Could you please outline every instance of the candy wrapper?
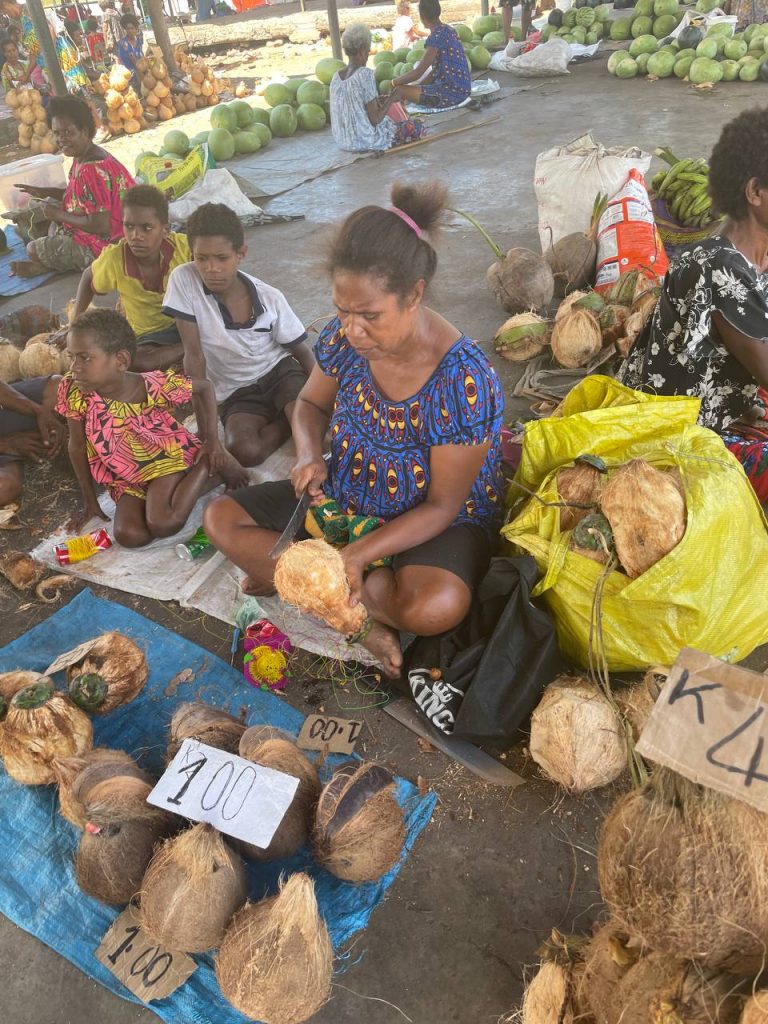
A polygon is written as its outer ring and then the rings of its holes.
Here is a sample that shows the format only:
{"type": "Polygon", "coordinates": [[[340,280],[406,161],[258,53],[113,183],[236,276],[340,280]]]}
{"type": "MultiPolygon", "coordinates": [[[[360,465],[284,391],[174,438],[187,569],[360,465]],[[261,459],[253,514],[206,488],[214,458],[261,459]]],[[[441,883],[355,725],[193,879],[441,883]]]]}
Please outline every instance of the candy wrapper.
{"type": "Polygon", "coordinates": [[[112,546],[112,542],[104,527],[88,534],[70,539],[55,546],[55,555],[58,562],[62,566],[76,563],[82,561],[103,550],[108,550],[112,546]]]}
{"type": "Polygon", "coordinates": [[[284,689],[288,681],[286,672],[289,656],[293,650],[293,646],[287,636],[265,619],[261,619],[248,625],[245,631],[243,673],[249,684],[265,690],[279,691],[284,689]]]}

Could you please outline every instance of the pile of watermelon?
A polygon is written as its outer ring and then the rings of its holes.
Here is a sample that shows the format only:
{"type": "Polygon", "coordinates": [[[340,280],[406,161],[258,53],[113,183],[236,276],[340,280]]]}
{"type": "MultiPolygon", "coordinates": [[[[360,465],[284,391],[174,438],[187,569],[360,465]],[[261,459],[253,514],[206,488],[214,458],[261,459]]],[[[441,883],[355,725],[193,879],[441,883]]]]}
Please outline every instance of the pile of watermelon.
{"type": "MultiPolygon", "coordinates": [[[[619,19],[629,25],[629,33],[618,38],[633,38],[627,48],[615,51],[608,60],[607,71],[619,78],[651,77],[658,78],[676,77],[696,85],[715,84],[720,82],[768,80],[768,25],[750,24],[744,32],[735,33],[733,24],[716,23],[706,31],[693,25],[687,26],[675,38],[668,36],[658,37],[656,32],[645,32],[650,16],[646,12],[652,8],[657,22],[663,18],[655,13],[658,6],[670,4],[675,0],[638,0],[633,18],[619,19]]],[[[697,7],[705,8],[713,0],[699,0],[697,7]]]]}

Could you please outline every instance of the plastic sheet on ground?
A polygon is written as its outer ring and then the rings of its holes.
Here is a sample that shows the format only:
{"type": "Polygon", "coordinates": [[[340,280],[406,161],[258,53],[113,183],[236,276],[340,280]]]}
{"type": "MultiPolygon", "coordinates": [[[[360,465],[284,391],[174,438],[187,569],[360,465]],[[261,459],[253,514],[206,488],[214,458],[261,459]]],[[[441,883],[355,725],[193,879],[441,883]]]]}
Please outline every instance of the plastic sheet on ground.
{"type": "MultiPolygon", "coordinates": [[[[136,755],[150,772],[162,771],[168,721],[178,703],[198,698],[237,714],[245,705],[249,724],[266,723],[298,735],[304,717],[281,698],[248,686],[240,673],[200,647],[118,604],[102,601],[86,590],[67,606],[0,651],[0,672],[22,667],[43,671],[59,653],[104,631],[116,629],[133,638],[147,653],[151,677],[136,701],[94,720],[94,743],[119,748],[136,755]],[[193,678],[174,689],[170,682],[184,667],[192,670],[193,678]]],[[[30,932],[111,991],[132,1002],[138,1002],[95,958],[94,952],[121,908],[106,907],[82,893],[75,882],[72,863],[79,833],[59,815],[54,786],[24,787],[14,782],[0,768],[0,840],[4,854],[0,862],[0,911],[25,931],[30,932]]],[[[407,836],[401,861],[380,881],[356,886],[339,881],[315,865],[306,850],[288,861],[249,866],[250,898],[255,900],[275,891],[280,872],[308,871],[315,879],[318,902],[338,955],[352,936],[363,929],[399,873],[415,841],[429,821],[437,799],[432,793],[422,797],[412,783],[397,779],[397,798],[405,812],[407,836]]],[[[173,995],[148,1005],[166,1024],[245,1024],[246,1019],[225,1002],[214,978],[211,955],[194,956],[200,967],[173,995]]]]}

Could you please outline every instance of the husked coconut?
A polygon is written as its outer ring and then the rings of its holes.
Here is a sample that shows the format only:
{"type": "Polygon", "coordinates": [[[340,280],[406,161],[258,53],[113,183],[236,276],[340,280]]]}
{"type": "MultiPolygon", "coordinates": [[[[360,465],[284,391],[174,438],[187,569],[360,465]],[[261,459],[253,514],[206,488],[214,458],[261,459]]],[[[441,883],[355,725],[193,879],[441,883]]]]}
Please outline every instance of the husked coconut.
{"type": "Polygon", "coordinates": [[[350,590],[340,552],[322,539],[310,539],[292,545],[279,557],[275,568],[274,581],[278,595],[286,602],[324,621],[332,628],[343,634],[355,634],[361,629],[367,618],[367,612],[362,603],[352,607],[350,603],[350,590]]]}
{"type": "Polygon", "coordinates": [[[521,1024],[573,1024],[574,1016],[570,995],[571,985],[568,966],[564,966],[552,961],[544,961],[526,988],[521,1010],[521,1024]]]}
{"type": "Polygon", "coordinates": [[[580,676],[560,676],[546,688],[539,704],[532,714],[529,749],[532,757],[550,779],[575,794],[606,785],[616,779],[627,766],[627,747],[623,729],[614,708],[595,684],[580,676]]]}
{"type": "Polygon", "coordinates": [[[556,475],[556,485],[561,502],[574,502],[574,507],[560,508],[560,530],[565,531],[571,529],[588,515],[592,509],[597,509],[606,469],[603,459],[593,456],[584,456],[576,459],[573,466],[559,469],[556,475]]]}
{"type": "Polygon", "coordinates": [[[39,582],[46,570],[44,566],[33,559],[26,553],[17,552],[8,552],[0,557],[0,573],[7,578],[10,583],[19,590],[27,590],[39,582]]]}
{"type": "Polygon", "coordinates": [[[682,539],[686,528],[686,504],[678,483],[669,474],[655,468],[643,459],[635,459],[618,468],[609,478],[603,489],[601,500],[602,511],[610,523],[618,558],[628,576],[633,579],[643,574],[677,546],[682,539]]]}
{"type": "Polygon", "coordinates": [[[748,998],[744,1005],[739,1024],[768,1024],[768,990],[758,990],[748,998]]]}
{"type": "Polygon", "coordinates": [[[60,361],[59,351],[56,347],[45,342],[33,341],[27,343],[20,355],[19,362],[19,369],[22,379],[29,379],[41,376],[48,376],[59,373],[60,361]]]}
{"type": "Polygon", "coordinates": [[[132,700],[141,692],[148,678],[148,669],[145,654],[134,641],[117,631],[110,631],[101,635],[85,656],[67,669],[71,697],[87,710],[100,714],[105,714],[132,700]]]}
{"type": "Polygon", "coordinates": [[[534,313],[522,313],[508,319],[499,329],[495,335],[494,344],[495,351],[505,359],[514,362],[524,361],[538,355],[546,346],[549,340],[550,326],[548,322],[534,313]]]}
{"type": "Polygon", "coordinates": [[[602,335],[597,317],[587,309],[573,308],[563,317],[556,321],[552,334],[551,341],[553,355],[559,364],[567,368],[577,368],[585,366],[599,353],[602,347],[602,335]]]}
{"type": "Polygon", "coordinates": [[[7,383],[12,383],[20,379],[20,352],[11,342],[4,338],[0,338],[0,381],[7,383]]]}
{"type": "Polygon", "coordinates": [[[222,710],[198,701],[180,704],[176,709],[171,719],[169,741],[166,756],[168,763],[172,761],[185,739],[193,739],[205,744],[230,753],[238,753],[240,740],[246,730],[246,725],[239,719],[222,710]]]}
{"type": "Polygon", "coordinates": [[[116,777],[134,777],[151,784],[153,780],[151,776],[142,770],[128,754],[122,751],[104,747],[97,747],[71,756],[57,759],[51,764],[59,790],[60,812],[65,819],[80,829],[84,829],[87,822],[85,802],[91,789],[103,781],[116,777]]]}

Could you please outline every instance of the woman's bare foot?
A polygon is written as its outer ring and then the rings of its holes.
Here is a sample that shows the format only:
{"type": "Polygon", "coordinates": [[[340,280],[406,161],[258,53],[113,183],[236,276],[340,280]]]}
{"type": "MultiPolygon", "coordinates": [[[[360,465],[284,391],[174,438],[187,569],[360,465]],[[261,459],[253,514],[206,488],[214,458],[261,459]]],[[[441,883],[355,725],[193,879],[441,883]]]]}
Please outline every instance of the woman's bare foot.
{"type": "Polygon", "coordinates": [[[244,594],[256,597],[268,597],[276,595],[276,591],[273,583],[263,583],[246,575],[241,584],[241,589],[244,594]]]}
{"type": "Polygon", "coordinates": [[[28,260],[16,260],[10,262],[10,266],[11,272],[17,276],[25,278],[31,278],[46,273],[48,269],[45,265],[36,261],[28,260]]]}
{"type": "Polygon", "coordinates": [[[373,654],[380,662],[386,675],[391,678],[399,678],[403,662],[403,658],[398,635],[396,631],[375,621],[362,645],[373,654]]]}

